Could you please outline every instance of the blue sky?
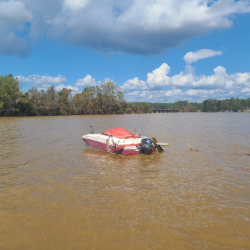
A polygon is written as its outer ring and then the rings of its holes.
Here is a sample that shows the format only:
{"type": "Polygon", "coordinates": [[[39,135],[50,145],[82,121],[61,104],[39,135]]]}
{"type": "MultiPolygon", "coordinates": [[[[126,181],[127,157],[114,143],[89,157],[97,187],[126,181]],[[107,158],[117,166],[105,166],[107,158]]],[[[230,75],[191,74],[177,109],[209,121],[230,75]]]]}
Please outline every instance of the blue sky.
{"type": "Polygon", "coordinates": [[[209,98],[223,99],[233,97],[250,98],[250,0],[188,0],[126,0],[53,0],[47,1],[38,0],[34,1],[28,0],[0,0],[0,67],[0,75],[6,75],[10,73],[19,78],[23,91],[27,91],[30,87],[44,88],[54,84],[58,91],[64,87],[71,88],[75,94],[80,91],[86,86],[97,85],[102,81],[113,80],[121,87],[128,101],[171,102],[181,100],[199,102],[209,98]]]}

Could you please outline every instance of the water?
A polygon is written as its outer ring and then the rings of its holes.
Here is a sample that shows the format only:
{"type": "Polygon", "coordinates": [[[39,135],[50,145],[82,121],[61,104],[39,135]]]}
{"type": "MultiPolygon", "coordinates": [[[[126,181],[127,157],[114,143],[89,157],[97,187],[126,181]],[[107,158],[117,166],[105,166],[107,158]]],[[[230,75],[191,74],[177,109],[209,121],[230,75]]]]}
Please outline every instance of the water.
{"type": "Polygon", "coordinates": [[[188,249],[250,249],[250,155],[250,113],[185,113],[183,114],[164,114],[89,116],[0,118],[0,250],[17,249],[188,249]],[[113,127],[123,127],[132,132],[136,130],[149,137],[155,136],[157,140],[170,143],[163,153],[155,154],[149,156],[143,155],[125,156],[110,154],[89,148],[81,139],[82,135],[90,132],[90,125],[94,126],[95,132],[103,132],[113,127]],[[190,151],[187,142],[200,151],[190,151]]]}

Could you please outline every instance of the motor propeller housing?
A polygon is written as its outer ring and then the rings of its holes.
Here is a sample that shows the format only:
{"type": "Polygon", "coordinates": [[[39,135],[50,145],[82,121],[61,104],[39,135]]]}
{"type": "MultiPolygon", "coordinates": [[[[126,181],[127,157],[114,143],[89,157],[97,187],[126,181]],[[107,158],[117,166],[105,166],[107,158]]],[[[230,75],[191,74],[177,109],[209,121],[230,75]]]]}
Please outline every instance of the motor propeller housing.
{"type": "Polygon", "coordinates": [[[152,153],[153,147],[153,143],[151,139],[147,138],[143,138],[141,141],[140,150],[140,154],[144,154],[148,155],[152,153]]]}

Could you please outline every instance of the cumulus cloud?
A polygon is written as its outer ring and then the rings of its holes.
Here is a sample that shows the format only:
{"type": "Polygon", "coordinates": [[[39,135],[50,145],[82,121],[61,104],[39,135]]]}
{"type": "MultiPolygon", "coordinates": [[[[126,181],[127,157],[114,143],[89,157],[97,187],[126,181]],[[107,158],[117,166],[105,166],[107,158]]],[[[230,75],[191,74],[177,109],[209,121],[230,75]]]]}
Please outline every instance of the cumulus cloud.
{"type": "Polygon", "coordinates": [[[209,49],[203,49],[195,52],[189,52],[183,57],[184,61],[188,64],[192,64],[193,62],[197,62],[199,60],[207,58],[216,56],[217,55],[222,55],[223,52],[221,51],[216,51],[209,49]]]}
{"type": "Polygon", "coordinates": [[[170,85],[169,77],[167,75],[169,74],[170,70],[170,68],[168,64],[164,63],[158,68],[156,69],[151,73],[148,73],[147,76],[147,83],[150,89],[160,89],[169,85],[170,85]]]}
{"type": "Polygon", "coordinates": [[[126,92],[133,90],[150,90],[161,89],[165,87],[170,85],[170,78],[167,76],[170,71],[170,68],[168,64],[164,63],[160,66],[160,67],[147,74],[147,81],[145,82],[136,77],[125,82],[122,87],[122,90],[126,92]]]}
{"type": "Polygon", "coordinates": [[[96,82],[95,77],[94,79],[91,75],[87,75],[85,78],[77,80],[76,85],[77,86],[82,86],[80,87],[85,86],[83,87],[88,86],[96,86],[97,83],[96,82]]]}
{"type": "Polygon", "coordinates": [[[185,70],[176,75],[169,77],[170,67],[164,62],[159,68],[155,69],[152,73],[148,73],[146,82],[138,79],[137,77],[132,80],[128,80],[123,84],[122,89],[126,92],[133,90],[160,90],[166,87],[186,88],[201,89],[199,88],[211,89],[218,88],[225,89],[240,88],[250,86],[250,72],[246,73],[239,73],[228,75],[224,67],[220,66],[214,69],[214,74],[210,76],[203,75],[197,76],[193,67],[187,65],[185,70]]]}
{"type": "Polygon", "coordinates": [[[3,41],[0,45],[0,53],[21,55],[21,50],[27,51],[28,46],[27,42],[29,38],[32,41],[40,37],[46,37],[50,39],[63,41],[69,44],[80,46],[87,46],[104,53],[121,52],[143,55],[160,54],[173,47],[180,46],[188,40],[194,37],[207,34],[216,29],[230,28],[232,25],[232,17],[236,14],[246,13],[250,12],[250,0],[241,0],[237,1],[231,0],[170,0],[166,1],[158,0],[97,0],[93,1],[89,0],[57,0],[45,1],[41,0],[31,1],[30,0],[8,1],[0,0],[0,4],[4,5],[8,5],[8,10],[12,10],[12,6],[19,10],[14,14],[9,11],[4,11],[0,20],[0,30],[4,30],[0,37],[12,35],[13,42],[9,44],[9,40],[3,41]],[[15,31],[22,28],[27,21],[31,24],[27,38],[21,38],[16,35],[15,31]],[[23,45],[15,51],[14,45],[18,44],[17,40],[23,45]],[[13,48],[14,52],[5,52],[8,46],[13,48]]]}
{"type": "Polygon", "coordinates": [[[135,79],[131,79],[127,81],[123,84],[122,89],[127,92],[133,90],[142,90],[147,89],[147,86],[145,82],[141,80],[140,81],[138,77],[133,78],[135,79]]]}
{"type": "Polygon", "coordinates": [[[161,102],[169,102],[167,103],[175,102],[181,100],[187,100],[190,102],[201,102],[205,100],[206,99],[222,99],[231,98],[232,96],[236,97],[236,96],[244,98],[249,98],[250,94],[250,92],[241,95],[240,91],[234,91],[234,92],[221,89],[216,89],[210,90],[202,89],[196,90],[198,89],[193,89],[185,90],[172,87],[173,88],[169,90],[157,91],[136,91],[128,93],[127,92],[125,96],[127,101],[132,101],[130,102],[138,101],[161,102]]]}
{"type": "Polygon", "coordinates": [[[195,68],[189,65],[186,66],[185,70],[176,75],[168,76],[170,72],[170,67],[164,62],[160,67],[147,74],[147,80],[143,81],[136,77],[133,79],[127,81],[123,84],[122,89],[126,94],[126,98],[130,101],[143,100],[154,101],[158,102],[163,101],[173,101],[186,99],[189,100],[196,100],[201,101],[208,98],[228,98],[232,96],[242,96],[248,97],[250,94],[250,72],[233,74],[229,75],[224,67],[220,66],[216,67],[213,74],[209,76],[203,75],[197,76],[195,73],[195,68]]]}
{"type": "Polygon", "coordinates": [[[55,77],[50,76],[46,74],[46,75],[41,76],[39,75],[30,75],[27,77],[25,77],[21,75],[17,76],[17,77],[20,82],[29,83],[33,83],[34,85],[59,84],[65,83],[67,80],[65,76],[59,75],[55,77]]]}

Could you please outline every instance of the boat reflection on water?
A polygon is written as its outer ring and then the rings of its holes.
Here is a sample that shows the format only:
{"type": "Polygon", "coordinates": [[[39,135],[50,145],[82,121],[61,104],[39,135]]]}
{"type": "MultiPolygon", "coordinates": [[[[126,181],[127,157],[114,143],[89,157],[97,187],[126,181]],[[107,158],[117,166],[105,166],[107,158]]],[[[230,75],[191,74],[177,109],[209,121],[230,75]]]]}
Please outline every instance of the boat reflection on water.
{"type": "Polygon", "coordinates": [[[135,168],[139,171],[149,171],[149,169],[153,170],[153,172],[158,172],[157,169],[160,169],[161,164],[164,164],[165,154],[163,153],[155,153],[150,155],[136,154],[138,155],[125,156],[117,154],[107,154],[107,152],[98,150],[93,148],[87,148],[83,150],[83,155],[86,160],[95,162],[95,164],[100,165],[98,164],[104,165],[106,169],[109,165],[111,167],[122,168],[126,167],[131,168],[135,168]]]}
{"type": "Polygon", "coordinates": [[[125,156],[114,154],[108,154],[105,152],[91,148],[86,148],[88,149],[83,150],[83,156],[88,163],[88,165],[91,169],[88,170],[92,172],[97,176],[106,183],[110,183],[101,188],[107,191],[118,191],[124,194],[135,192],[140,187],[143,189],[152,189],[152,185],[156,180],[160,178],[162,166],[164,163],[165,154],[161,154],[141,155],[141,154],[129,156],[125,156]],[[104,181],[107,179],[109,181],[104,181]]]}

